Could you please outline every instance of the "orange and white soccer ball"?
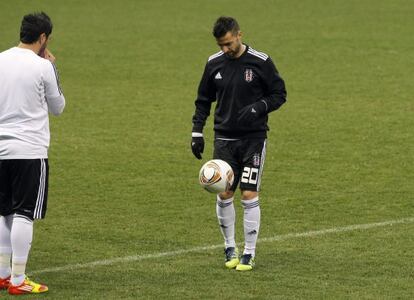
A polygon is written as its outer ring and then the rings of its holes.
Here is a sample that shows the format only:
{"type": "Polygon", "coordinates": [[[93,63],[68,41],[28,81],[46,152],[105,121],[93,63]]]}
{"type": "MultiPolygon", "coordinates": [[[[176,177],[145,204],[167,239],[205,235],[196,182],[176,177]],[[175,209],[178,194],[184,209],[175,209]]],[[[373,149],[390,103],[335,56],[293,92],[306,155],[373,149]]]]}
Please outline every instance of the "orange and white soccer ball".
{"type": "Polygon", "coordinates": [[[217,194],[223,192],[228,191],[232,185],[234,180],[234,174],[232,169],[230,165],[226,162],[218,159],[214,159],[207,162],[201,167],[199,174],[199,181],[201,186],[209,192],[217,194]]]}

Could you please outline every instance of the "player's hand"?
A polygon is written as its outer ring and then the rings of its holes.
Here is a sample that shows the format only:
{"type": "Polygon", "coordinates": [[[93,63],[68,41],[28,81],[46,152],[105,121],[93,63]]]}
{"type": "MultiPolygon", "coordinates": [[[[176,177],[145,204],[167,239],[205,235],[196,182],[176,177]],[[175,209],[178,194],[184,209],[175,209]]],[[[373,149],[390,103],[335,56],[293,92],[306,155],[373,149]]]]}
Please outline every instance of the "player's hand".
{"type": "Polygon", "coordinates": [[[201,154],[203,153],[204,149],[204,140],[203,136],[199,136],[195,137],[192,137],[191,146],[192,152],[197,159],[201,160],[202,158],[201,154]]]}
{"type": "Polygon", "coordinates": [[[238,112],[239,114],[237,121],[242,124],[249,124],[265,114],[266,114],[267,107],[264,101],[259,101],[249,105],[248,105],[243,108],[238,112]]]}
{"type": "Polygon", "coordinates": [[[54,63],[56,59],[52,53],[46,48],[43,52],[39,53],[39,57],[40,56],[48,60],[53,63],[54,63]]]}

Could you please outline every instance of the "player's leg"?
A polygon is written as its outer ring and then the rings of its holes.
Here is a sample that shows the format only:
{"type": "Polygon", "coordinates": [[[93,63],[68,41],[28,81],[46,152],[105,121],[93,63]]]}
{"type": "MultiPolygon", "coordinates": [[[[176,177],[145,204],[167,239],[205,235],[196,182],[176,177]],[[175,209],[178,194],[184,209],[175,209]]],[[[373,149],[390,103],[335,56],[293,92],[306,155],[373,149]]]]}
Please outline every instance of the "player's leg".
{"type": "Polygon", "coordinates": [[[221,232],[223,236],[225,245],[225,266],[230,269],[235,268],[239,262],[239,254],[235,239],[235,210],[233,202],[234,198],[234,192],[231,191],[217,195],[216,208],[216,212],[221,232]]]}
{"type": "Polygon", "coordinates": [[[11,210],[11,203],[12,195],[11,197],[10,177],[9,179],[10,174],[8,166],[9,162],[5,160],[0,160],[0,229],[0,289],[7,289],[10,283],[11,267],[11,258],[12,252],[10,236],[11,226],[12,221],[11,210]]]}
{"type": "Polygon", "coordinates": [[[48,164],[47,159],[31,159],[29,160],[14,160],[13,177],[13,220],[11,228],[12,263],[10,285],[8,289],[9,294],[15,295],[46,292],[49,289],[44,285],[38,284],[30,280],[26,276],[26,266],[31,246],[33,234],[33,219],[43,219],[46,212],[48,177],[48,164]]]}
{"type": "Polygon", "coordinates": [[[31,246],[33,234],[33,221],[23,216],[17,215],[13,215],[13,221],[11,231],[11,243],[13,251],[12,260],[12,269],[11,284],[15,286],[19,286],[24,282],[25,278],[25,273],[27,261],[31,246]]]}
{"type": "Polygon", "coordinates": [[[259,193],[261,177],[265,158],[266,140],[262,139],[263,140],[248,140],[244,146],[245,152],[243,162],[243,172],[240,181],[240,188],[242,192],[242,200],[241,200],[244,211],[244,215],[243,220],[245,244],[243,254],[239,263],[236,269],[242,271],[251,270],[254,265],[254,261],[256,253],[256,247],[260,226],[261,213],[259,201],[259,193]]]}
{"type": "Polygon", "coordinates": [[[256,245],[258,237],[260,227],[260,223],[261,213],[259,202],[259,194],[256,192],[250,191],[242,191],[242,200],[241,200],[244,211],[243,219],[244,235],[244,247],[243,254],[241,257],[240,262],[237,266],[237,270],[242,271],[246,271],[251,270],[254,266],[254,262],[256,253],[256,245]]]}
{"type": "Polygon", "coordinates": [[[224,239],[225,248],[232,247],[236,247],[234,226],[235,224],[235,211],[233,202],[234,196],[234,192],[230,191],[225,193],[221,193],[217,195],[216,208],[216,212],[218,220],[219,225],[224,239]]]}
{"type": "Polygon", "coordinates": [[[232,155],[231,148],[232,146],[230,141],[216,140],[214,144],[214,159],[221,159],[230,164],[233,169],[235,177],[231,190],[217,195],[216,208],[216,212],[220,229],[224,239],[225,249],[225,266],[228,268],[235,268],[239,262],[238,255],[238,251],[235,239],[235,219],[234,196],[234,191],[237,186],[240,174],[235,167],[234,159],[232,155]]]}
{"type": "Polygon", "coordinates": [[[12,249],[10,236],[12,220],[13,216],[9,215],[7,216],[0,216],[0,289],[7,289],[10,283],[11,267],[11,263],[12,249]]]}

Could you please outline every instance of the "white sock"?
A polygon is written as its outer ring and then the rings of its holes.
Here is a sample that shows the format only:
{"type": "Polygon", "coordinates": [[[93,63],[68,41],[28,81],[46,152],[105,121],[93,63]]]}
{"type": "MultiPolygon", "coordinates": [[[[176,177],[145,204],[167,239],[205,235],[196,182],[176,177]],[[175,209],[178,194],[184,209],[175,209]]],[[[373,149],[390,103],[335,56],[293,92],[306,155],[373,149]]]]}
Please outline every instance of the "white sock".
{"type": "Polygon", "coordinates": [[[241,200],[244,210],[244,229],[245,245],[243,254],[251,254],[253,258],[255,255],[256,244],[258,236],[260,225],[260,217],[261,215],[259,203],[259,198],[257,197],[250,200],[241,200]]]}
{"type": "Polygon", "coordinates": [[[30,251],[33,234],[33,221],[21,216],[15,215],[13,219],[13,224],[11,230],[11,243],[13,252],[12,256],[12,260],[11,283],[14,285],[20,285],[23,281],[25,277],[25,271],[29,253],[30,251]]]}
{"type": "Polygon", "coordinates": [[[235,211],[233,203],[233,197],[229,199],[223,200],[217,195],[216,210],[217,216],[221,231],[225,241],[225,248],[232,247],[236,247],[235,238],[235,211]]]}
{"type": "Polygon", "coordinates": [[[10,268],[12,251],[10,236],[10,232],[13,218],[12,214],[7,216],[0,216],[0,279],[3,279],[9,277],[11,273],[11,266],[10,268]]]}

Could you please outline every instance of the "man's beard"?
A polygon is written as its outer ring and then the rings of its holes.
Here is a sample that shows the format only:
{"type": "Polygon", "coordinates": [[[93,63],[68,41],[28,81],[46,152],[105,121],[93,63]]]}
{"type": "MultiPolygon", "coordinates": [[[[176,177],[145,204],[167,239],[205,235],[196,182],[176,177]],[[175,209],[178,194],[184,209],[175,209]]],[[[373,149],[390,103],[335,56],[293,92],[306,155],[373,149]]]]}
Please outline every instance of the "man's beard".
{"type": "Polygon", "coordinates": [[[241,44],[242,46],[241,42],[240,45],[233,51],[226,53],[227,57],[232,59],[236,58],[236,56],[239,52],[241,48],[241,44]]]}

